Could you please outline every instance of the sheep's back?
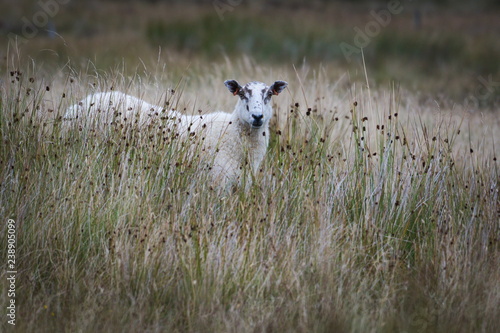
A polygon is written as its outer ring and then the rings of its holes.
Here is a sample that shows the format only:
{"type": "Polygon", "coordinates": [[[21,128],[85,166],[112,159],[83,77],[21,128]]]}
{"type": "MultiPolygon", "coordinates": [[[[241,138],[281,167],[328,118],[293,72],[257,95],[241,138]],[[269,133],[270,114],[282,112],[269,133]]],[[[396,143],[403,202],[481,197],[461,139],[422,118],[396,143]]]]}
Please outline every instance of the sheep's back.
{"type": "Polygon", "coordinates": [[[89,120],[96,120],[103,121],[107,123],[118,120],[121,121],[134,120],[136,119],[143,122],[162,112],[162,108],[158,106],[149,103],[145,101],[118,91],[111,92],[103,92],[89,95],[79,102],[69,107],[64,115],[64,119],[69,120],[83,117],[89,120]]]}

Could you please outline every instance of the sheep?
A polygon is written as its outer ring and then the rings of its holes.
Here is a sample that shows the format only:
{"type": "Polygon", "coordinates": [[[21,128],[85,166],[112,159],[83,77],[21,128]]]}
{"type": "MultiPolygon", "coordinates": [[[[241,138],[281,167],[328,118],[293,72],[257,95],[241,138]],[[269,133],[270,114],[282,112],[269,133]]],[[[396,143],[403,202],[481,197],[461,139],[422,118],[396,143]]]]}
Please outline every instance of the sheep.
{"type": "Polygon", "coordinates": [[[236,185],[240,180],[245,165],[249,163],[252,173],[258,169],[264,158],[269,142],[269,123],[272,116],[271,96],[280,94],[287,86],[287,82],[279,80],[268,86],[261,82],[254,81],[242,86],[235,80],[227,80],[223,83],[233,95],[239,97],[232,114],[220,111],[203,115],[187,115],[181,114],[174,110],[166,110],[162,107],[150,104],[142,100],[121,92],[107,92],[90,95],[78,103],[68,108],[64,119],[77,119],[85,109],[91,114],[99,114],[99,120],[109,124],[118,115],[123,118],[135,119],[139,126],[144,126],[159,114],[163,115],[162,119],[167,119],[166,127],[177,130],[181,138],[196,136],[201,139],[201,151],[205,153],[205,157],[210,159],[210,173],[214,181],[224,187],[236,185]]]}
{"type": "MultiPolygon", "coordinates": [[[[70,120],[77,119],[83,116],[84,111],[88,111],[88,119],[97,120],[101,128],[118,120],[125,120],[130,119],[139,122],[139,125],[145,125],[149,120],[154,119],[154,115],[163,110],[163,108],[149,103],[145,101],[118,91],[112,91],[110,92],[102,92],[89,95],[78,103],[71,106],[67,109],[63,118],[65,120],[70,120]]],[[[170,111],[173,117],[176,111],[170,111]]]]}

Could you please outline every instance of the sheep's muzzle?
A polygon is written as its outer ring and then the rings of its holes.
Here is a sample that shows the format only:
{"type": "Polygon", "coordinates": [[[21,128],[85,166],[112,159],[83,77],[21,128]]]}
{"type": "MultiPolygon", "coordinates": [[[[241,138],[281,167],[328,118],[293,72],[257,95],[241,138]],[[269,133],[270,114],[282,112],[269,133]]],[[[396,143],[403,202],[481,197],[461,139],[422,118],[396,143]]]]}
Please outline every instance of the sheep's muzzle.
{"type": "Polygon", "coordinates": [[[258,115],[252,114],[253,121],[252,122],[252,127],[257,128],[261,127],[263,124],[263,115],[258,115]]]}

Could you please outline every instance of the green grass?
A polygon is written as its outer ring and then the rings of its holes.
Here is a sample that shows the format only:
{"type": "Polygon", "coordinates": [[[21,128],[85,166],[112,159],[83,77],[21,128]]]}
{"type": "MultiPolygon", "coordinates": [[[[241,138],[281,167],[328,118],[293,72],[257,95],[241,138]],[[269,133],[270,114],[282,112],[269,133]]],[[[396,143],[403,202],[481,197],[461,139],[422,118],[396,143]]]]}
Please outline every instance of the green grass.
{"type": "MultiPolygon", "coordinates": [[[[42,332],[145,331],[191,332],[252,331],[342,332],[346,331],[419,332],[430,331],[493,332],[498,325],[499,279],[499,196],[497,151],[499,124],[494,114],[473,115],[428,108],[415,102],[410,92],[369,88],[331,80],[320,67],[313,74],[300,67],[296,73],[285,67],[247,66],[245,60],[207,67],[202,63],[190,67],[191,79],[170,96],[179,110],[208,112],[218,106],[230,112],[235,100],[222,85],[227,73],[243,73],[270,82],[278,75],[290,83],[288,91],[277,98],[270,146],[262,168],[249,188],[230,193],[219,190],[198,167],[197,157],[190,154],[190,144],[153,129],[122,129],[115,127],[100,131],[76,125],[66,128],[60,118],[66,107],[93,90],[92,84],[104,89],[112,87],[142,96],[153,103],[161,100],[161,87],[179,87],[168,71],[147,71],[129,77],[119,72],[74,72],[64,67],[58,74],[41,79],[31,67],[14,68],[3,76],[0,104],[0,158],[1,244],[7,244],[6,219],[13,218],[17,226],[17,330],[42,332]]],[[[6,262],[6,251],[1,251],[1,262],[6,262]]],[[[8,329],[5,319],[1,329],[8,329]]]]}

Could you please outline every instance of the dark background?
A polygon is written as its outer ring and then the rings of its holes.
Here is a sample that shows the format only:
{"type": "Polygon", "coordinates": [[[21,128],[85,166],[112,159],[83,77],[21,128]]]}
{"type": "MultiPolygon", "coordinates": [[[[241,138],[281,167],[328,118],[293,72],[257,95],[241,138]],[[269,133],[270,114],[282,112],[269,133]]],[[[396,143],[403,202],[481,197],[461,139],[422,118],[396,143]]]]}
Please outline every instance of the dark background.
{"type": "Polygon", "coordinates": [[[373,13],[386,13],[392,1],[305,1],[301,0],[239,1],[235,0],[195,1],[107,1],[47,0],[35,1],[3,0],[0,4],[1,67],[4,71],[8,67],[8,60],[15,52],[17,61],[24,63],[32,60],[48,69],[70,64],[74,68],[88,66],[89,58],[96,68],[106,70],[125,63],[124,68],[135,68],[138,63],[154,63],[159,61],[219,63],[231,59],[247,57],[263,64],[320,65],[340,71],[347,71],[354,77],[363,71],[363,62],[358,46],[362,46],[369,78],[378,84],[390,85],[395,82],[409,89],[461,103],[482,88],[491,92],[476,100],[478,107],[497,109],[499,101],[497,84],[500,80],[500,8],[497,1],[490,0],[474,1],[395,1],[402,9],[401,13],[391,15],[387,23],[383,26],[374,19],[373,13]],[[346,53],[345,47],[355,47],[357,52],[346,53]],[[358,34],[369,32],[370,28],[374,29],[368,38],[358,34]],[[481,82],[491,82],[483,87],[481,82]]]}

